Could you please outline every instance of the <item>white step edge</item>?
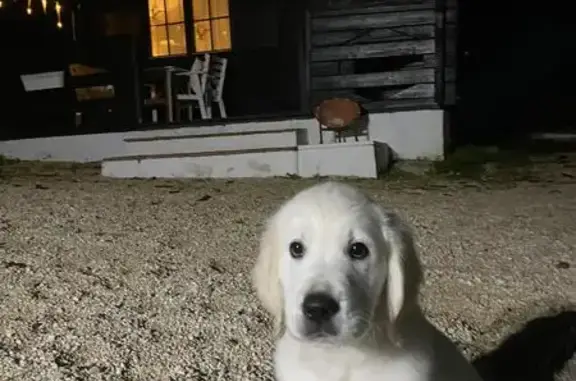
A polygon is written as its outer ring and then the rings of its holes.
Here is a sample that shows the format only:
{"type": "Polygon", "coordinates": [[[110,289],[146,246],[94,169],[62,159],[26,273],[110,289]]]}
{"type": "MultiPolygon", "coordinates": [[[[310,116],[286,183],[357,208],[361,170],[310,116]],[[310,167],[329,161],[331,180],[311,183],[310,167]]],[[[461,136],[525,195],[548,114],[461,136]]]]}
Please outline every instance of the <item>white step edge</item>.
{"type": "Polygon", "coordinates": [[[297,129],[286,129],[282,130],[268,130],[239,132],[219,133],[195,135],[167,136],[159,136],[124,139],[126,146],[126,155],[156,155],[186,153],[196,153],[200,152],[254,149],[262,149],[272,147],[292,147],[306,143],[305,130],[297,129]]]}
{"type": "Polygon", "coordinates": [[[388,169],[391,161],[391,152],[390,148],[387,144],[376,141],[369,141],[333,143],[314,145],[298,146],[298,173],[300,177],[333,176],[367,178],[378,178],[379,175],[388,169]]]}
{"type": "Polygon", "coordinates": [[[201,152],[197,153],[130,156],[103,159],[102,166],[102,175],[106,177],[123,178],[254,178],[288,176],[296,174],[298,170],[297,147],[280,147],[260,149],[201,152]]]}

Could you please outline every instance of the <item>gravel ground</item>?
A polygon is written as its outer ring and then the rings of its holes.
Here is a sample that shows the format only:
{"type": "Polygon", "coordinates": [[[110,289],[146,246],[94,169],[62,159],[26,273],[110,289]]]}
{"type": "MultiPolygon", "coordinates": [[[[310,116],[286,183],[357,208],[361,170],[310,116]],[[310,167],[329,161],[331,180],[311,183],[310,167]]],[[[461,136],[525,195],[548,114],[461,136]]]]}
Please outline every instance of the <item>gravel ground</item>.
{"type": "MultiPolygon", "coordinates": [[[[25,169],[0,178],[0,380],[271,380],[271,325],[251,291],[249,276],[264,218],[281,202],[314,181],[276,179],[263,181],[119,181],[100,178],[90,170],[73,168],[65,171],[25,169]]],[[[427,273],[422,299],[431,319],[472,356],[494,347],[504,335],[536,315],[576,303],[576,234],[576,183],[574,173],[562,171],[556,180],[498,186],[458,183],[421,185],[403,182],[361,181],[354,182],[378,200],[400,211],[414,225],[427,273]]]]}

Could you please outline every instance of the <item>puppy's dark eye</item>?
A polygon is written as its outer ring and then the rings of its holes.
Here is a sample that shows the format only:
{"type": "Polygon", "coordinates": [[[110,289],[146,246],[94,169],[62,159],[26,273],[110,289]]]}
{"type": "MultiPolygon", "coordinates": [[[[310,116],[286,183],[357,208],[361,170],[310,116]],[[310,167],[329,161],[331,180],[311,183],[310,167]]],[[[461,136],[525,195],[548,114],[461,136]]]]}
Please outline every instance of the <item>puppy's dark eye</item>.
{"type": "Polygon", "coordinates": [[[304,255],[305,250],[303,244],[298,241],[294,241],[290,243],[289,248],[290,254],[293,258],[298,259],[302,258],[304,255]]]}
{"type": "Polygon", "coordinates": [[[357,242],[351,244],[348,248],[348,253],[349,257],[355,260],[361,260],[365,258],[369,255],[369,251],[367,247],[363,243],[357,242]]]}

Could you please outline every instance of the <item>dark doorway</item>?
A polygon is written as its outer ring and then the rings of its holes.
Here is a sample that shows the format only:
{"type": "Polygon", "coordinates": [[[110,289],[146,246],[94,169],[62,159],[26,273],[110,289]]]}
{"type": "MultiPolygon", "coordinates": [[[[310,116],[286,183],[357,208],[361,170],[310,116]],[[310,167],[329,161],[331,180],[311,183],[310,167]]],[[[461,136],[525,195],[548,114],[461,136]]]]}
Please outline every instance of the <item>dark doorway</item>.
{"type": "Polygon", "coordinates": [[[453,129],[453,141],[457,144],[515,144],[525,140],[533,132],[576,132],[576,95],[572,89],[576,83],[576,46],[573,42],[576,36],[576,25],[571,19],[568,3],[557,0],[543,3],[519,3],[473,0],[461,0],[460,5],[460,44],[459,103],[456,119],[457,123],[453,129]]]}

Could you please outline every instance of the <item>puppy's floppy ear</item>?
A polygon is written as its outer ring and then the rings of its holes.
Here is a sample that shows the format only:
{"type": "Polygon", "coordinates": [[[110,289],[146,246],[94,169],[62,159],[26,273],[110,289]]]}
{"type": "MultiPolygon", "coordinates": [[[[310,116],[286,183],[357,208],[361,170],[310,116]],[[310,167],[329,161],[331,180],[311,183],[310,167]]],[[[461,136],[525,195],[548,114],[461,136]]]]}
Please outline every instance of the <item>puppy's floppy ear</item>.
{"type": "Polygon", "coordinates": [[[381,232],[390,249],[387,267],[387,281],[383,292],[382,299],[387,315],[388,322],[393,326],[404,312],[418,306],[418,295],[423,276],[421,266],[410,227],[397,215],[389,211],[384,210],[381,206],[374,204],[379,219],[381,232]]]}
{"type": "Polygon", "coordinates": [[[274,320],[274,328],[276,335],[281,332],[283,325],[283,306],[284,302],[282,292],[279,269],[281,253],[278,252],[276,224],[273,218],[268,223],[261,237],[259,252],[252,274],[253,284],[257,295],[263,306],[272,316],[274,320]]]}

